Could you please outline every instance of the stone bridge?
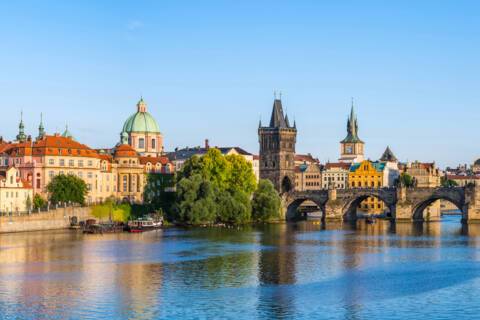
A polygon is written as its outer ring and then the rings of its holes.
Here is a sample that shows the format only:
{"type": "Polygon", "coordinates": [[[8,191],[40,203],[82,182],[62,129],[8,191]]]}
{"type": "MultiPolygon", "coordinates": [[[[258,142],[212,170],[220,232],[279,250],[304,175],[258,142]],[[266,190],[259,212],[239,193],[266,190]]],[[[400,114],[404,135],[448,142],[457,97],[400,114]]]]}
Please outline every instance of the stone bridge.
{"type": "Polygon", "coordinates": [[[424,209],[436,201],[442,199],[453,203],[462,213],[462,221],[467,222],[480,222],[480,186],[457,187],[419,188],[407,188],[403,187],[395,188],[364,188],[336,189],[308,191],[293,191],[282,195],[282,199],[285,218],[290,220],[296,217],[298,208],[304,201],[312,201],[321,209],[323,220],[355,220],[357,208],[361,202],[369,197],[375,197],[383,201],[385,205],[389,210],[392,219],[407,221],[420,221],[429,220],[429,217],[424,217],[424,209]]]}

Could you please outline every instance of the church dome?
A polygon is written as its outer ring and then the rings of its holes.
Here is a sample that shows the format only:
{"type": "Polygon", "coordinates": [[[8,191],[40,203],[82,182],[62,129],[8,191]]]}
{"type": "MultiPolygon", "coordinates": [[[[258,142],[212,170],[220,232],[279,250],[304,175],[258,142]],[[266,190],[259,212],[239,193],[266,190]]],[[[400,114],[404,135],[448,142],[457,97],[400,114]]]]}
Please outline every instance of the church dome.
{"type": "Polygon", "coordinates": [[[123,127],[122,132],[130,133],[134,132],[145,133],[160,133],[160,131],[157,123],[153,116],[149,113],[148,113],[146,109],[147,105],[142,98],[137,104],[138,111],[127,119],[123,127]]]}

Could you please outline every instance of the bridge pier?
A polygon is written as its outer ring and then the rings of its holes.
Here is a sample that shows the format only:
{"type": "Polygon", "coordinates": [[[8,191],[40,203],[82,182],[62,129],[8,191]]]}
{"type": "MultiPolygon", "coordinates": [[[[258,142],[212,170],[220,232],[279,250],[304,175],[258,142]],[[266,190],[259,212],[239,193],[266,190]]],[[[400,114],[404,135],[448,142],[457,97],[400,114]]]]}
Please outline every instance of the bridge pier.
{"type": "Polygon", "coordinates": [[[465,197],[466,199],[466,203],[463,210],[464,214],[462,221],[464,220],[469,223],[480,223],[480,186],[474,185],[466,188],[466,193],[465,197]]]}

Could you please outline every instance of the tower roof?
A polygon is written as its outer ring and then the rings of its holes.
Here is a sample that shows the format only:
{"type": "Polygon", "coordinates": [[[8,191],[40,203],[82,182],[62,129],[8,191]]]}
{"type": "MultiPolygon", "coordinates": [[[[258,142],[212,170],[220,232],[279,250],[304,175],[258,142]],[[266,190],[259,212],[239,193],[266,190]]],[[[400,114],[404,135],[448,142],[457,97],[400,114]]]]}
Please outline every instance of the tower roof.
{"type": "Polygon", "coordinates": [[[287,127],[287,123],[286,123],[283,111],[282,103],[280,99],[275,99],[274,101],[273,108],[271,116],[270,125],[270,127],[275,127],[285,128],[287,127]]]}
{"type": "Polygon", "coordinates": [[[380,161],[387,162],[397,162],[398,160],[390,149],[388,145],[386,148],[386,149],[380,159],[380,161]]]}
{"type": "Polygon", "coordinates": [[[356,115],[354,110],[353,101],[352,102],[352,103],[350,115],[347,122],[347,135],[345,139],[340,142],[344,143],[363,143],[363,142],[358,136],[358,124],[356,115]]]}
{"type": "Polygon", "coordinates": [[[68,125],[66,125],[64,132],[62,134],[63,137],[73,139],[71,140],[75,140],[73,136],[69,130],[68,127],[68,125]]]}

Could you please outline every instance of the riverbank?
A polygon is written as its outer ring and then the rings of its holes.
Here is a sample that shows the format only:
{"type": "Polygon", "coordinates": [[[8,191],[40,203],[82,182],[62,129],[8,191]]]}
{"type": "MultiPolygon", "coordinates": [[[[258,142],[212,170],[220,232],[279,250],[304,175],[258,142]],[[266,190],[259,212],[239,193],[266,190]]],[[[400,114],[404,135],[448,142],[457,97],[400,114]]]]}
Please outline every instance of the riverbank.
{"type": "Polygon", "coordinates": [[[69,207],[65,208],[60,208],[48,211],[49,212],[33,213],[28,215],[12,216],[0,216],[0,233],[8,233],[25,232],[50,230],[65,229],[70,226],[70,218],[74,216],[77,217],[78,221],[86,220],[92,218],[91,213],[91,207],[69,207]]]}

